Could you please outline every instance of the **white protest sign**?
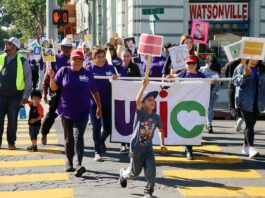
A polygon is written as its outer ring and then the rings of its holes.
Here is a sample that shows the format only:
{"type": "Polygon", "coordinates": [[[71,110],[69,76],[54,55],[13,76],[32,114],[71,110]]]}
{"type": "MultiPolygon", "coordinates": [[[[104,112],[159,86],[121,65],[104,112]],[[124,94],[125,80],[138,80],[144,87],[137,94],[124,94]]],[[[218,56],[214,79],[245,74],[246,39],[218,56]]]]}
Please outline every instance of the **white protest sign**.
{"type": "Polygon", "coordinates": [[[226,46],[224,46],[224,50],[226,54],[229,61],[232,61],[237,59],[240,58],[240,52],[242,45],[243,41],[241,40],[239,41],[238,41],[226,46]]]}
{"type": "MultiPolygon", "coordinates": [[[[160,92],[156,99],[156,113],[159,114],[162,122],[165,136],[165,145],[200,145],[201,143],[203,129],[206,122],[206,117],[209,105],[210,91],[210,81],[199,81],[189,82],[185,81],[172,83],[169,88],[166,89],[162,87],[160,82],[151,81],[145,91],[147,92],[154,91],[160,92]]],[[[135,98],[141,86],[141,81],[128,81],[116,80],[112,82],[112,127],[111,142],[130,142],[134,128],[134,122],[136,114],[136,103],[135,98]]],[[[153,140],[153,144],[160,144],[158,133],[157,130],[153,140]]]]}
{"type": "Polygon", "coordinates": [[[265,38],[261,38],[247,37],[243,37],[242,40],[242,46],[240,50],[240,57],[243,58],[249,59],[264,60],[265,54],[265,38]]]}
{"type": "Polygon", "coordinates": [[[169,48],[169,51],[172,65],[174,70],[181,70],[185,68],[185,60],[189,55],[189,50],[186,44],[182,45],[176,46],[169,48]]]}

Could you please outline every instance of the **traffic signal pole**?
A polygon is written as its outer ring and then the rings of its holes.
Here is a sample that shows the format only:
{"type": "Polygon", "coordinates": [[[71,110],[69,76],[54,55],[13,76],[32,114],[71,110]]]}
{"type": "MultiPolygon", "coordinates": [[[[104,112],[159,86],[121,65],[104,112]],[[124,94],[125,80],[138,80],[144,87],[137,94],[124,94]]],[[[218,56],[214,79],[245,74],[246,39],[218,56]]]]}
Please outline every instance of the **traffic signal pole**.
{"type": "Polygon", "coordinates": [[[57,26],[55,25],[53,25],[52,14],[53,14],[53,10],[58,8],[58,5],[57,0],[46,0],[46,35],[47,39],[53,39],[54,43],[57,43],[57,39],[58,35],[57,26]]]}

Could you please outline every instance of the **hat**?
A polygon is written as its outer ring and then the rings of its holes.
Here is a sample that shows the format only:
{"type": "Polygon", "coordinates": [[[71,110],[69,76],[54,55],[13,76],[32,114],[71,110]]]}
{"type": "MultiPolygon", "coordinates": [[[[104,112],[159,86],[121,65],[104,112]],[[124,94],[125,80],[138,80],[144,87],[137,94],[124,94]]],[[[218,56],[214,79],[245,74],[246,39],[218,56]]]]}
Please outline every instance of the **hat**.
{"type": "Polygon", "coordinates": [[[64,38],[62,41],[61,45],[64,46],[68,47],[72,47],[72,44],[71,39],[67,38],[64,38]]]}
{"type": "Polygon", "coordinates": [[[198,62],[198,61],[197,57],[193,56],[190,56],[186,58],[185,61],[186,63],[191,62],[199,63],[198,62]]]}
{"type": "Polygon", "coordinates": [[[143,94],[142,101],[145,101],[149,96],[153,96],[155,99],[158,95],[158,91],[153,91],[149,92],[146,92],[143,94]]]}
{"type": "Polygon", "coordinates": [[[12,37],[8,39],[4,39],[5,44],[6,43],[10,43],[16,46],[18,50],[20,47],[21,47],[19,39],[15,38],[16,37],[12,37]]]}
{"type": "Polygon", "coordinates": [[[70,55],[71,60],[73,58],[79,58],[83,60],[84,58],[83,52],[79,50],[75,50],[71,52],[71,57],[70,55]]]}

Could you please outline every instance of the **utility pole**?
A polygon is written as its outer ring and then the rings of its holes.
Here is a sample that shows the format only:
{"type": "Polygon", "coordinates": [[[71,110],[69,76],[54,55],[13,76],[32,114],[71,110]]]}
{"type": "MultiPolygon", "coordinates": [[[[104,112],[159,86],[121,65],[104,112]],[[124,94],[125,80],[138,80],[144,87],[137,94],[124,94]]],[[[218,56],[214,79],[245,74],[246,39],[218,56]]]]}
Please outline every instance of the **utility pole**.
{"type": "Polygon", "coordinates": [[[58,8],[58,5],[57,0],[46,0],[46,35],[47,39],[53,39],[54,43],[57,43],[58,32],[57,31],[57,26],[53,24],[52,17],[53,10],[58,8]]]}

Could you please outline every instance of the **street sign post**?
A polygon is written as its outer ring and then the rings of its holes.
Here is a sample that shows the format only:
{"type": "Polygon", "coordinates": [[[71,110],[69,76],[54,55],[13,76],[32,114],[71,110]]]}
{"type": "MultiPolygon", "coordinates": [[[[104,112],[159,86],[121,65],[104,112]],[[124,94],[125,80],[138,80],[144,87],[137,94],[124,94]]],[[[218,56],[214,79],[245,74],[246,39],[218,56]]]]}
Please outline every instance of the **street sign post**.
{"type": "Polygon", "coordinates": [[[151,28],[150,26],[150,28],[152,33],[155,35],[155,21],[161,20],[160,19],[159,14],[164,14],[164,8],[143,8],[142,11],[142,15],[150,15],[151,28]]]}

